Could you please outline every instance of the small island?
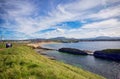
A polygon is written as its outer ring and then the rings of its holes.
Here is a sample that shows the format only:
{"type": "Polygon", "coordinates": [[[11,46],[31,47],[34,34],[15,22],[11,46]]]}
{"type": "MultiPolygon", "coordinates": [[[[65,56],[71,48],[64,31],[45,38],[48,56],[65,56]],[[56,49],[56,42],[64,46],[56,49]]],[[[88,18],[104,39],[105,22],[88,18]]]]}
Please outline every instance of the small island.
{"type": "Polygon", "coordinates": [[[100,58],[109,60],[120,61],[120,49],[104,49],[106,50],[96,51],[95,50],[94,55],[96,58],[100,58]]]}
{"type": "Polygon", "coordinates": [[[72,48],[60,48],[58,51],[60,52],[72,54],[77,55],[88,55],[86,52],[78,49],[72,48]]]}
{"type": "Polygon", "coordinates": [[[72,48],[60,48],[58,51],[62,53],[66,53],[76,55],[93,55],[94,57],[104,59],[116,61],[120,61],[120,49],[107,49],[99,51],[96,51],[91,54],[90,54],[86,51],[78,49],[72,48]]]}

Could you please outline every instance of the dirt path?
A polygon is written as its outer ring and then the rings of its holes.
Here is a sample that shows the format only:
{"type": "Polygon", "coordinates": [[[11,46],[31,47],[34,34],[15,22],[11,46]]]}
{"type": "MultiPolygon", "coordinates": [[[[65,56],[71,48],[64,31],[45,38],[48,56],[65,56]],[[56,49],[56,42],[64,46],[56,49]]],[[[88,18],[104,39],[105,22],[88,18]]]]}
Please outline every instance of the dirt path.
{"type": "Polygon", "coordinates": [[[1,50],[2,50],[4,49],[0,49],[1,50]]]}

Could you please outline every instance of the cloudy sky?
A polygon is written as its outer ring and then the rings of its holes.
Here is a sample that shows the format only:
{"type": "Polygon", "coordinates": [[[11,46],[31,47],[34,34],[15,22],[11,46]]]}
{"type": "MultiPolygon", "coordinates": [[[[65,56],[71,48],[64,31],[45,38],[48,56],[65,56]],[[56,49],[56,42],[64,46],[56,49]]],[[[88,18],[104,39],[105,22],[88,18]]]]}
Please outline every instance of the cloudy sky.
{"type": "Polygon", "coordinates": [[[3,37],[4,35],[4,39],[21,39],[40,38],[49,38],[56,37],[83,38],[88,38],[92,37],[105,36],[120,37],[120,0],[0,0],[0,33],[3,37]]]}

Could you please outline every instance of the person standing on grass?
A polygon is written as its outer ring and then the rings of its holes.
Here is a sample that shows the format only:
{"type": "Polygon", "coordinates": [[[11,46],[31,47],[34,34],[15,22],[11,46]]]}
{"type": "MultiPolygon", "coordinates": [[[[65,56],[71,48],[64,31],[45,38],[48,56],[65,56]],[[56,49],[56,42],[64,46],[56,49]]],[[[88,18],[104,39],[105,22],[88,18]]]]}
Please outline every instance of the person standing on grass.
{"type": "Polygon", "coordinates": [[[6,43],[6,48],[8,48],[12,47],[12,44],[10,43],[6,43]]]}

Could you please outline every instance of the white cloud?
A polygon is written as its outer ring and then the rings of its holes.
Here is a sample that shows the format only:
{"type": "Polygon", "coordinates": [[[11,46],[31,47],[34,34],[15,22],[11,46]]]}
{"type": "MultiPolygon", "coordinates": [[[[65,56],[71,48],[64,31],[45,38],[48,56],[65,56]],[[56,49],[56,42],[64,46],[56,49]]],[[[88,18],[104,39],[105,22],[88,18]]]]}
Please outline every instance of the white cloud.
{"type": "Polygon", "coordinates": [[[108,7],[106,6],[116,2],[119,2],[119,0],[98,0],[78,0],[74,2],[70,3],[62,4],[58,4],[57,7],[50,11],[47,16],[44,16],[40,15],[36,17],[30,17],[33,16],[37,13],[38,8],[36,7],[39,7],[31,2],[29,2],[26,0],[24,1],[12,0],[6,3],[4,4],[12,6],[12,9],[7,8],[4,8],[8,15],[4,17],[6,20],[6,17],[8,21],[11,20],[16,22],[16,25],[11,25],[11,23],[7,22],[9,23],[4,24],[5,27],[19,32],[24,33],[29,36],[34,37],[54,37],[60,36],[73,37],[79,38],[84,37],[90,37],[94,36],[105,35],[120,36],[118,33],[119,30],[118,30],[120,23],[120,21],[116,19],[113,18],[120,15],[120,6],[110,6],[108,7]],[[74,21],[87,22],[86,19],[99,20],[101,20],[102,21],[87,24],[78,29],[65,30],[65,29],[58,28],[57,24],[68,21],[74,21]],[[36,32],[51,28],[52,27],[57,28],[56,30],[49,32],[40,34],[36,33],[36,32]],[[105,6],[105,8],[101,8],[100,10],[96,12],[94,8],[100,7],[104,6],[103,7],[105,6]],[[109,19],[107,20],[103,20],[104,19],[109,19]]]}
{"type": "Polygon", "coordinates": [[[115,17],[120,16],[120,6],[113,6],[115,7],[111,7],[104,9],[103,9],[98,12],[87,16],[86,18],[97,19],[102,19],[111,18],[115,17]]]}
{"type": "Polygon", "coordinates": [[[120,36],[120,32],[119,34],[120,30],[120,26],[119,28],[120,22],[116,19],[110,19],[112,20],[107,20],[100,22],[96,22],[82,26],[85,28],[72,29],[70,30],[61,29],[63,32],[55,30],[53,31],[48,32],[42,35],[39,36],[50,38],[51,37],[53,37],[62,36],[72,38],[70,37],[79,38],[87,38],[101,36],[114,36],[112,37],[116,36],[120,36]],[[112,22],[112,26],[111,24],[112,22]]]}
{"type": "Polygon", "coordinates": [[[99,0],[100,1],[96,0],[98,1],[94,0],[78,0],[78,1],[71,3],[70,3],[66,5],[62,5],[65,9],[66,10],[70,12],[78,12],[87,10],[97,6],[101,4],[101,1],[99,0]]]}
{"type": "Polygon", "coordinates": [[[97,29],[108,28],[114,28],[119,27],[120,23],[120,21],[116,19],[110,19],[108,20],[102,21],[88,24],[85,25],[81,28],[90,28],[95,29],[93,28],[97,29]]]}

